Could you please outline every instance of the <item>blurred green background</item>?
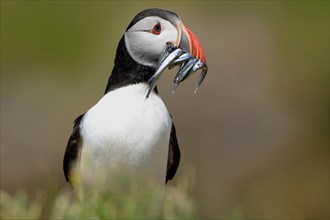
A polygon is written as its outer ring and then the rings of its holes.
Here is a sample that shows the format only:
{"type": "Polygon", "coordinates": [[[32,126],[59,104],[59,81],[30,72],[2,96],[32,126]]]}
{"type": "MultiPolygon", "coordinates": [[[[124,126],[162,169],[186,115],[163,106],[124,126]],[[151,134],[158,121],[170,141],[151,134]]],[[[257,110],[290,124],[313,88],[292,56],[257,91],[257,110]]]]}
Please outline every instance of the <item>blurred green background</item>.
{"type": "Polygon", "coordinates": [[[117,44],[132,18],[143,9],[154,7],[168,9],[177,13],[183,21],[198,37],[205,51],[209,68],[209,73],[198,93],[193,95],[196,76],[188,80],[179,87],[175,94],[171,94],[174,71],[164,74],[159,85],[160,92],[175,121],[182,155],[181,163],[173,185],[179,179],[186,178],[195,186],[194,195],[201,218],[298,219],[329,219],[329,1],[160,1],[1,1],[1,189],[12,192],[22,189],[31,191],[44,187],[50,173],[56,176],[61,186],[67,187],[62,172],[62,159],[74,118],[87,110],[102,97],[113,63],[117,44]]]}

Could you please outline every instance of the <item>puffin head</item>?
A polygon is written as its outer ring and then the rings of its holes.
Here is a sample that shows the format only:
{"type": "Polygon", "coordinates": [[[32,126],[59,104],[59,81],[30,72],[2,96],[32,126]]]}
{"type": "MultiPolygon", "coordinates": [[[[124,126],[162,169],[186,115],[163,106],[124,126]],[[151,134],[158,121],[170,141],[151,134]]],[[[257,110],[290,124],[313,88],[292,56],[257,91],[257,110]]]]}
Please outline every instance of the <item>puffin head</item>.
{"type": "Polygon", "coordinates": [[[148,66],[156,67],[161,54],[169,41],[178,47],[179,47],[189,52],[194,56],[204,62],[206,62],[204,52],[197,38],[189,29],[185,27],[178,15],[170,11],[159,9],[148,9],[141,12],[137,15],[135,17],[129,25],[124,36],[125,36],[125,41],[126,47],[131,57],[137,62],[143,65],[148,66]]]}
{"type": "MultiPolygon", "coordinates": [[[[181,70],[188,60],[194,59],[195,66],[194,72],[202,66],[207,68],[204,52],[197,38],[183,23],[178,15],[173,12],[161,9],[151,8],[138,13],[129,24],[118,46],[115,62],[115,66],[109,81],[106,92],[112,89],[111,87],[117,87],[116,84],[122,84],[122,82],[133,83],[144,81],[149,83],[151,89],[148,94],[155,88],[157,82],[161,72],[166,68],[181,64],[181,70]],[[178,48],[184,52],[178,53],[174,60],[167,61],[166,65],[162,63],[169,54],[178,48]],[[181,59],[177,60],[182,53],[187,53],[181,59]],[[168,46],[174,47],[174,50],[168,50],[168,46]],[[124,77],[121,73],[125,73],[124,77]],[[161,69],[159,67],[163,65],[161,69]]],[[[193,71],[189,70],[178,80],[178,84],[182,81],[193,71]]],[[[205,78],[206,70],[203,77],[205,78]]],[[[178,73],[176,78],[178,78],[178,73]]]]}

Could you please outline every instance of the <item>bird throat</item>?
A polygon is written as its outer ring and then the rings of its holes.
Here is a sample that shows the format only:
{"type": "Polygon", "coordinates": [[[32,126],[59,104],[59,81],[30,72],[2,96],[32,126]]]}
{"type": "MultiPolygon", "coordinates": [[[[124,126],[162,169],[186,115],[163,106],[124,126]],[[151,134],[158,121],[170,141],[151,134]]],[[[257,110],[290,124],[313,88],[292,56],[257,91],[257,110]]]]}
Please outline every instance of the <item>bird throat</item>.
{"type": "Polygon", "coordinates": [[[105,93],[106,94],[111,91],[121,87],[133,84],[144,82],[148,82],[148,81],[156,71],[156,67],[145,66],[138,63],[130,56],[126,48],[124,35],[120,41],[116,53],[116,57],[114,62],[114,66],[111,74],[109,78],[105,93]]]}

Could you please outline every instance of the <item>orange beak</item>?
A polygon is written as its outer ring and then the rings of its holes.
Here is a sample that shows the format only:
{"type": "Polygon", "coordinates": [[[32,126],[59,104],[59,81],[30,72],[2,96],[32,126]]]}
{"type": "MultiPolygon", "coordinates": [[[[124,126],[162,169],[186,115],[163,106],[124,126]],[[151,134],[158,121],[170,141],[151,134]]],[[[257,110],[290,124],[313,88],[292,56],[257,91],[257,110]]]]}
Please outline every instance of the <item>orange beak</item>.
{"type": "Polygon", "coordinates": [[[154,74],[148,81],[150,88],[147,94],[147,98],[149,96],[150,92],[154,89],[161,74],[167,67],[170,69],[177,65],[181,66],[179,70],[174,79],[174,84],[173,93],[181,82],[185,80],[188,76],[200,69],[202,70],[198,81],[196,85],[195,94],[202,83],[207,73],[208,69],[206,62],[205,54],[200,43],[195,35],[187,28],[186,29],[181,21],[178,25],[178,38],[176,42],[168,42],[158,61],[157,68],[156,72],[154,74]]]}
{"type": "Polygon", "coordinates": [[[193,33],[192,31],[191,31],[181,23],[180,33],[179,35],[181,35],[179,41],[179,47],[186,50],[188,52],[196,58],[206,64],[206,60],[204,51],[198,39],[193,33]]]}

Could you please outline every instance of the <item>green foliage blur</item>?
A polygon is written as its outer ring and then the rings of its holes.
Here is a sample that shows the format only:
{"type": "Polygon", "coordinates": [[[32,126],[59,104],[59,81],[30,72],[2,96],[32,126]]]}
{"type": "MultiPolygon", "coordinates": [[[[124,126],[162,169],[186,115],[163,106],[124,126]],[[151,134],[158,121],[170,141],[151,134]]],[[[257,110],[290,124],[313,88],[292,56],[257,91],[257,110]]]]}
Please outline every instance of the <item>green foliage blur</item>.
{"type": "Polygon", "coordinates": [[[187,182],[183,183],[176,187],[167,187],[166,191],[161,190],[156,190],[152,188],[138,189],[134,187],[128,187],[129,183],[123,182],[118,184],[115,190],[98,190],[94,188],[84,188],[84,197],[82,198],[71,190],[59,190],[54,183],[50,184],[47,191],[39,191],[31,195],[23,191],[19,191],[13,195],[11,195],[4,191],[0,190],[0,219],[191,219],[197,217],[196,207],[189,194],[187,182]]]}

